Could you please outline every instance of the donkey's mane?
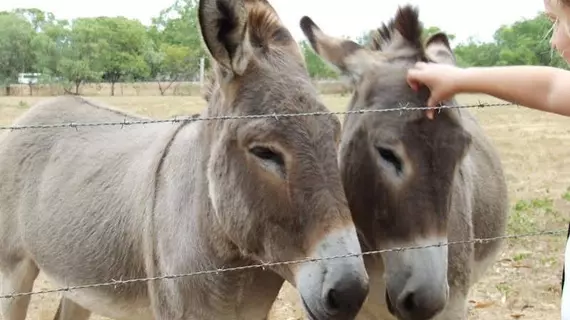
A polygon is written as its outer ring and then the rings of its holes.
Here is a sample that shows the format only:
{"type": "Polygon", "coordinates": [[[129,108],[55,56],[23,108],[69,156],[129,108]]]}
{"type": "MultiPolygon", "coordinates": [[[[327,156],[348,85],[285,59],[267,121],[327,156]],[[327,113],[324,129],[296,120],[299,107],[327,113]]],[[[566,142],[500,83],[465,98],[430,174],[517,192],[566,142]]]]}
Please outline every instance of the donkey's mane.
{"type": "Polygon", "coordinates": [[[201,91],[202,98],[207,102],[209,102],[211,96],[214,91],[217,81],[215,73],[210,69],[211,70],[206,71],[204,75],[204,82],[201,91]]]}
{"type": "Polygon", "coordinates": [[[417,50],[417,52],[420,57],[424,57],[424,50],[422,42],[423,25],[419,19],[419,13],[418,9],[409,5],[403,7],[399,7],[395,18],[390,19],[388,23],[384,23],[378,28],[371,31],[368,47],[373,50],[379,51],[390,50],[391,45],[396,45],[396,42],[403,40],[406,42],[406,46],[417,50]]]}

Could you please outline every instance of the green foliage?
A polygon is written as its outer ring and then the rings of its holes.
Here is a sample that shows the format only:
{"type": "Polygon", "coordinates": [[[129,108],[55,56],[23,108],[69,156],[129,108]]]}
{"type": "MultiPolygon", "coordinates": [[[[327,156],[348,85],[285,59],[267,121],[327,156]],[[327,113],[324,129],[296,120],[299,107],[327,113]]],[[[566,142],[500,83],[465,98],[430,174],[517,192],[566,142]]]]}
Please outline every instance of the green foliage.
{"type": "Polygon", "coordinates": [[[329,78],[329,79],[338,77],[338,72],[335,68],[331,66],[318,56],[313,50],[307,41],[301,41],[300,46],[303,53],[309,74],[312,78],[319,79],[329,78]]]}
{"type": "Polygon", "coordinates": [[[550,46],[550,35],[552,24],[544,15],[540,14],[531,19],[526,19],[518,21],[511,25],[503,25],[494,33],[494,42],[482,43],[471,40],[467,41],[467,43],[458,45],[455,49],[456,54],[461,60],[465,66],[495,66],[518,65],[536,65],[551,66],[563,68],[567,68],[566,62],[550,46]]]}
{"type": "MultiPolygon", "coordinates": [[[[445,32],[439,28],[439,27],[434,26],[430,26],[432,27],[424,28],[423,33],[423,38],[424,40],[438,32],[445,32]]],[[[454,34],[448,33],[446,32],[448,39],[449,37],[450,42],[454,41],[456,37],[454,34]]]]}
{"type": "Polygon", "coordinates": [[[144,58],[145,50],[145,46],[148,41],[148,35],[145,27],[138,20],[132,20],[121,17],[101,17],[93,19],[85,19],[86,27],[84,30],[86,37],[92,39],[93,43],[97,43],[97,46],[92,49],[97,52],[97,56],[93,59],[95,64],[103,74],[102,78],[112,84],[111,95],[114,95],[114,84],[122,80],[126,77],[131,77],[135,79],[141,79],[148,76],[150,69],[144,58]]]}
{"type": "MultiPolygon", "coordinates": [[[[8,12],[0,12],[0,85],[9,88],[8,84],[15,83],[20,72],[41,73],[40,81],[61,81],[68,84],[68,91],[78,93],[81,83],[103,81],[114,83],[121,81],[154,80],[159,82],[162,94],[175,81],[196,80],[199,72],[201,58],[208,56],[202,44],[197,18],[197,0],[175,0],[174,4],[161,11],[153,20],[150,26],[144,26],[139,21],[120,17],[79,18],[72,21],[58,20],[52,13],[33,8],[21,8],[8,12]]],[[[531,19],[524,19],[509,25],[502,26],[495,32],[493,40],[485,43],[470,39],[453,47],[460,66],[527,65],[541,65],[567,68],[565,61],[549,47],[551,23],[544,15],[538,15],[531,19]]],[[[300,45],[311,77],[318,79],[337,79],[340,73],[318,56],[306,41],[301,41],[300,45]]],[[[424,39],[442,30],[435,26],[429,26],[424,29],[423,35],[424,39]]],[[[370,32],[364,32],[354,40],[362,45],[370,40],[370,32]]],[[[455,41],[455,35],[448,33],[452,46],[455,41]]],[[[206,58],[206,70],[210,66],[206,58]]],[[[114,95],[114,85],[110,93],[114,95]]]]}
{"type": "Polygon", "coordinates": [[[198,0],[177,0],[174,4],[168,8],[160,12],[159,16],[154,19],[149,31],[152,40],[159,45],[164,43],[176,46],[178,48],[187,48],[188,52],[188,56],[195,59],[191,62],[197,64],[200,57],[206,56],[206,53],[202,45],[197,16],[198,0]]]}
{"type": "Polygon", "coordinates": [[[16,81],[19,73],[27,70],[31,70],[34,63],[34,59],[31,44],[34,37],[34,31],[32,26],[28,21],[18,14],[5,12],[0,12],[0,84],[7,85],[16,81]]]}

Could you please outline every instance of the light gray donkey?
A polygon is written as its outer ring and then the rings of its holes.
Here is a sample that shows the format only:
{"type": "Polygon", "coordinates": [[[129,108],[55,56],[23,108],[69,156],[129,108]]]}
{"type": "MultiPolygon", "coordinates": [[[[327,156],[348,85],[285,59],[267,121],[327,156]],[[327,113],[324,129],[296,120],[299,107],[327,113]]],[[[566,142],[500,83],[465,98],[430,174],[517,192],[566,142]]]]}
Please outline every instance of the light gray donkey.
{"type": "MultiPolygon", "coordinates": [[[[44,129],[7,131],[0,137],[0,249],[1,293],[7,294],[31,291],[38,272],[43,271],[55,286],[71,286],[240,266],[256,263],[359,253],[361,249],[342,185],[337,159],[341,128],[337,117],[327,116],[239,119],[139,125],[44,129]]],[[[116,319],[198,320],[265,319],[285,279],[296,286],[310,319],[354,319],[368,292],[368,277],[362,256],[301,264],[294,264],[157,281],[139,282],[65,292],[56,317],[61,320],[86,320],[92,312],[116,319]]],[[[299,47],[266,0],[202,0],[199,4],[199,21],[205,44],[215,60],[216,78],[208,106],[201,116],[235,116],[326,111],[308,75],[299,47]]],[[[117,121],[142,119],[78,97],[59,97],[36,105],[16,121],[15,125],[117,121]]],[[[29,296],[1,300],[3,320],[23,320],[28,312],[29,296]]]]}
{"type": "MultiPolygon", "coordinates": [[[[362,233],[361,244],[364,251],[405,246],[420,246],[504,235],[508,210],[507,188],[501,162],[497,152],[472,115],[464,109],[443,109],[430,121],[425,111],[389,112],[345,116],[339,158],[343,182],[354,221],[362,233]]],[[[368,255],[365,260],[370,279],[370,293],[357,319],[401,319],[405,320],[436,319],[457,320],[467,318],[467,297],[470,288],[496,259],[501,243],[497,241],[488,243],[447,246],[383,253],[379,259],[368,255]]],[[[301,28],[316,52],[350,78],[354,91],[348,110],[425,106],[429,92],[425,87],[416,93],[407,85],[406,71],[418,61],[454,64],[455,58],[446,35],[442,33],[434,34],[424,43],[422,39],[422,25],[418,18],[418,10],[408,5],[399,9],[395,18],[377,30],[368,48],[351,41],[327,36],[308,16],[301,19],[301,28]]],[[[445,105],[457,105],[452,99],[445,105]]]]}

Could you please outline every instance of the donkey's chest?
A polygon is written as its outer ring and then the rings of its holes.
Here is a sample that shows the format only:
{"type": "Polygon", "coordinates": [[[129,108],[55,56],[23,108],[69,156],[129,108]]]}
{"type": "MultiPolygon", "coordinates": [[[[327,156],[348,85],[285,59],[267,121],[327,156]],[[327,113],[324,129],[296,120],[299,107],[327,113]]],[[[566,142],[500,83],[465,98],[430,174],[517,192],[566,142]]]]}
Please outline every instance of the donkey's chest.
{"type": "Polygon", "coordinates": [[[384,269],[381,263],[366,262],[367,272],[369,276],[369,282],[370,286],[369,293],[356,319],[357,320],[397,320],[389,312],[386,303],[385,295],[386,289],[386,284],[383,277],[384,269]]]}
{"type": "MultiPolygon", "coordinates": [[[[167,314],[175,314],[180,315],[181,319],[202,320],[265,320],[275,298],[271,293],[264,290],[249,290],[250,288],[242,288],[230,293],[221,301],[215,298],[217,289],[210,291],[200,286],[194,290],[179,292],[170,288],[170,293],[177,292],[179,304],[163,307],[166,313],[163,317],[168,317],[167,314]]],[[[145,294],[127,299],[121,294],[114,294],[108,291],[103,291],[98,287],[86,289],[72,290],[64,293],[65,297],[95,314],[117,320],[154,320],[154,313],[149,296],[145,294]]],[[[54,283],[56,287],[63,287],[64,283],[48,275],[50,282],[54,283]]],[[[166,292],[160,293],[155,293],[162,295],[166,292]]]]}
{"type": "MultiPolygon", "coordinates": [[[[71,290],[63,293],[63,296],[95,314],[113,319],[124,320],[133,320],[137,319],[144,320],[154,320],[150,305],[150,301],[146,295],[138,296],[135,298],[125,299],[123,295],[119,294],[113,294],[108,291],[104,291],[99,288],[87,288],[89,289],[71,290]]],[[[55,283],[57,287],[63,287],[64,283],[48,276],[51,281],[55,283]]]]}

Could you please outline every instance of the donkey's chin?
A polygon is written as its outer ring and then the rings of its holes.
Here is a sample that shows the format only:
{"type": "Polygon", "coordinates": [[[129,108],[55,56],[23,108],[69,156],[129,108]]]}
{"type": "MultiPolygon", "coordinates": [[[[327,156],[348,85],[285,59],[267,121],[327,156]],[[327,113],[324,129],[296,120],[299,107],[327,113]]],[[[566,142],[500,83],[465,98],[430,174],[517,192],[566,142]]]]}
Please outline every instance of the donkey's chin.
{"type": "Polygon", "coordinates": [[[305,312],[306,315],[309,320],[320,320],[320,319],[307,303],[303,297],[301,295],[301,299],[305,312]]]}

